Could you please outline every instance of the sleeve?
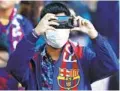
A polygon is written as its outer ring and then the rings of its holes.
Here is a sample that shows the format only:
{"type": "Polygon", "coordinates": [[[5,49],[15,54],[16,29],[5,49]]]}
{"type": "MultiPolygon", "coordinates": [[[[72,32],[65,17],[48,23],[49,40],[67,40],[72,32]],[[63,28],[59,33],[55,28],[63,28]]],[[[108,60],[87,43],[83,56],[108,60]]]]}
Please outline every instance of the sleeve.
{"type": "Polygon", "coordinates": [[[33,25],[31,21],[25,17],[21,16],[24,18],[21,20],[21,26],[23,29],[24,34],[27,35],[32,31],[33,27],[33,25]]]}
{"type": "Polygon", "coordinates": [[[14,76],[19,82],[23,83],[28,80],[29,80],[30,75],[31,77],[30,73],[31,74],[29,66],[29,63],[34,54],[34,46],[37,40],[37,38],[35,38],[32,34],[32,32],[30,33],[19,42],[17,46],[15,51],[11,54],[7,65],[6,70],[14,76]]]}
{"type": "Polygon", "coordinates": [[[93,40],[92,39],[93,47],[93,51],[92,51],[88,48],[84,48],[83,51],[83,55],[85,58],[86,59],[89,61],[89,75],[90,81],[91,83],[97,80],[99,80],[103,78],[107,77],[113,74],[118,71],[118,61],[116,56],[110,45],[106,39],[99,34],[97,38],[93,40]]]}

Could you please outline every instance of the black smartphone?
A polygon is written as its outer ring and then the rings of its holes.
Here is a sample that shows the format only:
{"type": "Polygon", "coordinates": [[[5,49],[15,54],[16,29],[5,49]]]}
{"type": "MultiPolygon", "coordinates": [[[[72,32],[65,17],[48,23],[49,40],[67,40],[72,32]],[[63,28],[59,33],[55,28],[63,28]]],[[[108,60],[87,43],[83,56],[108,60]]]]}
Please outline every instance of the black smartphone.
{"type": "Polygon", "coordinates": [[[71,16],[57,16],[58,20],[57,21],[60,25],[59,26],[51,25],[52,26],[56,28],[57,29],[69,29],[74,27],[73,24],[73,17],[71,16]]]}

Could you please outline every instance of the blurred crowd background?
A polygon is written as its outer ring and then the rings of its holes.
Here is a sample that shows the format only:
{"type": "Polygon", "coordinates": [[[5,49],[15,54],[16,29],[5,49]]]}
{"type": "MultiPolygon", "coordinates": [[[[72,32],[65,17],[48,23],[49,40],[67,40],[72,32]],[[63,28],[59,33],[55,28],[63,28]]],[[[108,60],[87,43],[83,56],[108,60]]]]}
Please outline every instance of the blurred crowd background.
{"type": "MultiPolygon", "coordinates": [[[[9,82],[13,88],[14,89],[23,89],[15,80],[15,79],[10,76],[11,75],[6,72],[5,71],[4,73],[6,64],[3,65],[3,61],[1,62],[3,56],[5,62],[9,59],[9,55],[15,50],[17,43],[21,40],[24,35],[29,33],[32,29],[36,27],[40,20],[40,16],[42,9],[46,5],[52,2],[56,2],[56,1],[49,0],[47,1],[29,1],[11,0],[12,4],[14,7],[6,7],[1,5],[5,3],[2,3],[1,0],[0,1],[0,89],[4,89],[5,88],[7,80],[11,79],[9,82]],[[11,8],[12,12],[11,14],[7,14],[8,10],[9,11],[9,13],[11,8]],[[4,11],[7,9],[8,9],[6,12],[4,11]],[[12,84],[15,84],[13,87],[12,84]],[[5,8],[4,10],[2,9],[5,8]],[[6,18],[5,16],[6,14],[6,18]]],[[[96,0],[90,1],[92,0],[84,1],[76,1],[72,0],[74,1],[57,1],[57,2],[61,2],[66,4],[69,8],[71,13],[71,15],[79,15],[91,21],[95,27],[98,32],[107,38],[117,56],[117,57],[119,61],[119,1],[100,1],[96,0]]],[[[119,88],[119,73],[100,81],[98,81],[92,84],[93,91],[94,90],[104,90],[102,89],[111,90],[118,90],[119,88]]],[[[88,36],[82,33],[78,32],[71,32],[70,37],[71,40],[78,42],[82,45],[91,47],[92,45],[90,40],[88,36]]],[[[45,43],[45,39],[44,36],[41,36],[39,40],[38,40],[36,44],[36,48],[40,48],[38,47],[45,43]]]]}

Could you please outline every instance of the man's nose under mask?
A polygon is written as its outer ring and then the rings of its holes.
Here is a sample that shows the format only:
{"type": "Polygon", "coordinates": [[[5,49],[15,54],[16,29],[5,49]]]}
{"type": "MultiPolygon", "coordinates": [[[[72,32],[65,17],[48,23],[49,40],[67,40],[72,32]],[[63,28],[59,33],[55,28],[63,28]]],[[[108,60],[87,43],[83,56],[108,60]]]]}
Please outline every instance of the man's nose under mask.
{"type": "Polygon", "coordinates": [[[55,48],[62,48],[68,40],[70,31],[69,29],[56,29],[55,31],[53,30],[48,30],[48,32],[46,32],[46,40],[47,44],[55,48]]]}

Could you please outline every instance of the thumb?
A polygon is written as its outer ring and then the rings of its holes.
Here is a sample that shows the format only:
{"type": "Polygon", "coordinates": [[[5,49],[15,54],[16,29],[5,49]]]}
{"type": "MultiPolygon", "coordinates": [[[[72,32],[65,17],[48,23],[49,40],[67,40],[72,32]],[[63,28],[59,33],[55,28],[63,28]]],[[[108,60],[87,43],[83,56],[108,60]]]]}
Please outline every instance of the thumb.
{"type": "Polygon", "coordinates": [[[76,28],[72,28],[71,31],[79,31],[84,33],[87,34],[88,32],[86,28],[87,27],[74,27],[76,28]]]}

